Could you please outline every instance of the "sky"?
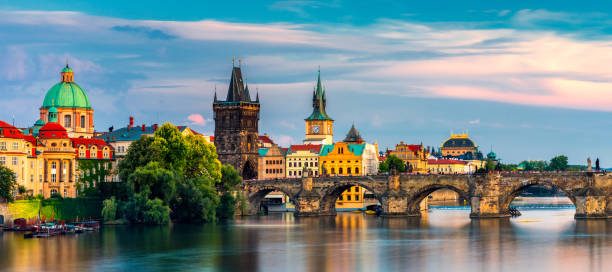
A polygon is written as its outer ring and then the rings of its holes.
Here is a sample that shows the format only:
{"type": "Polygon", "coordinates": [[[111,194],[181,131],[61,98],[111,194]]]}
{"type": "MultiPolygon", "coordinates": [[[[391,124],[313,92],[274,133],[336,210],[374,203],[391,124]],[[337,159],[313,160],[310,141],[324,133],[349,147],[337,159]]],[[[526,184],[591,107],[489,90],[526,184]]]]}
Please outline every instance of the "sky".
{"type": "Polygon", "coordinates": [[[335,140],[342,140],[353,123],[367,142],[377,141],[381,150],[392,149],[400,141],[438,147],[452,133],[467,132],[485,154],[492,149],[506,164],[526,160],[548,160],[557,155],[568,155],[570,164],[586,164],[587,157],[600,158],[603,167],[612,167],[612,10],[612,4],[605,1],[473,1],[315,1],[308,0],[286,1],[0,1],[0,119],[21,127],[31,126],[38,118],[38,110],[48,89],[58,82],[67,58],[75,73],[74,79],[88,94],[95,111],[94,126],[100,131],[127,125],[129,116],[134,116],[136,124],[172,122],[177,125],[189,125],[197,131],[210,135],[214,133],[212,102],[215,89],[221,99],[225,97],[232,66],[232,56],[241,57],[241,66],[252,93],[259,92],[261,104],[260,134],[266,133],[283,146],[301,143],[304,137],[304,120],[312,111],[312,93],[319,66],[327,95],[327,112],[335,121],[335,140]]]}

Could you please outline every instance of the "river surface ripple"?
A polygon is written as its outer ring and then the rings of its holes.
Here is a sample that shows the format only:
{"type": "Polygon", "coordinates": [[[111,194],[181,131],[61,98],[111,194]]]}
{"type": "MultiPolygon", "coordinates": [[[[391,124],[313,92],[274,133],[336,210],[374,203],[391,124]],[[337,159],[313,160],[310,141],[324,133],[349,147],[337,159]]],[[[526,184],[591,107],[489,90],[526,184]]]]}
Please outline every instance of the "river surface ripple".
{"type": "Polygon", "coordinates": [[[334,217],[296,218],[290,213],[281,213],[265,216],[240,218],[231,222],[203,225],[175,225],[160,227],[106,226],[100,232],[40,239],[23,239],[21,233],[0,232],[0,270],[7,271],[610,271],[612,267],[612,220],[573,220],[574,208],[567,204],[549,205],[520,205],[523,215],[517,218],[505,219],[470,220],[468,207],[434,207],[421,218],[379,218],[369,215],[353,213],[340,213],[334,217]]]}

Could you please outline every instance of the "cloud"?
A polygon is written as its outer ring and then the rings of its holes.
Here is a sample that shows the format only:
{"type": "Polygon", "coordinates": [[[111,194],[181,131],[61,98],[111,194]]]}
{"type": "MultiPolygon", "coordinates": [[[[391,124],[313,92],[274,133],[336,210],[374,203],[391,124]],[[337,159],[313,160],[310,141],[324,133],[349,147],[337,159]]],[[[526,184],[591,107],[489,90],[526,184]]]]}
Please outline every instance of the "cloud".
{"type": "Polygon", "coordinates": [[[581,23],[583,19],[580,18],[571,13],[561,12],[555,12],[542,9],[530,10],[532,9],[524,9],[520,10],[513,16],[512,21],[515,25],[523,27],[535,27],[543,23],[567,23],[574,24],[581,23]]]}
{"type": "Polygon", "coordinates": [[[280,125],[286,128],[288,128],[294,130],[296,129],[296,127],[295,123],[284,121],[280,121],[279,124],[280,125]]]}
{"type": "Polygon", "coordinates": [[[177,37],[170,35],[160,30],[147,27],[137,26],[124,25],[122,26],[113,26],[111,29],[115,31],[122,32],[131,33],[142,34],[151,39],[169,40],[177,37]]]}
{"type": "Polygon", "coordinates": [[[188,121],[190,121],[190,125],[193,125],[204,126],[213,121],[212,119],[208,118],[205,119],[201,114],[190,114],[187,118],[188,121]]]}
{"type": "Polygon", "coordinates": [[[3,77],[7,80],[11,81],[18,80],[24,80],[27,76],[26,65],[26,61],[28,61],[29,56],[21,47],[15,46],[8,46],[4,53],[0,53],[0,77],[3,77]]]}
{"type": "Polygon", "coordinates": [[[288,147],[291,145],[296,143],[296,142],[291,136],[285,135],[280,135],[278,136],[272,136],[272,137],[277,145],[284,147],[288,147]]]}
{"type": "Polygon", "coordinates": [[[474,119],[476,120],[472,120],[468,121],[468,123],[473,125],[480,124],[480,119],[474,119]]]}
{"type": "Polygon", "coordinates": [[[306,18],[310,16],[306,9],[315,9],[323,7],[338,7],[338,4],[333,1],[324,1],[302,0],[284,0],[280,1],[277,1],[272,4],[268,6],[271,10],[285,11],[294,13],[300,17],[306,18]]]}

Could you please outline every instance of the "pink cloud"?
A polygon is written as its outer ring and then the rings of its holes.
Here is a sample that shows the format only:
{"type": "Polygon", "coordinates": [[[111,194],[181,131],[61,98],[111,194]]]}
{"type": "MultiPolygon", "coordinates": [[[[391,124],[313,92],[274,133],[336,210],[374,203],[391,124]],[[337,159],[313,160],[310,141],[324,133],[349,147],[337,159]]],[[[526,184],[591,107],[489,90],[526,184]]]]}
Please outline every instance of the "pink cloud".
{"type": "Polygon", "coordinates": [[[193,125],[204,126],[210,122],[212,122],[212,119],[208,118],[209,119],[205,119],[202,115],[198,114],[190,114],[187,118],[191,123],[189,124],[193,125]]]}

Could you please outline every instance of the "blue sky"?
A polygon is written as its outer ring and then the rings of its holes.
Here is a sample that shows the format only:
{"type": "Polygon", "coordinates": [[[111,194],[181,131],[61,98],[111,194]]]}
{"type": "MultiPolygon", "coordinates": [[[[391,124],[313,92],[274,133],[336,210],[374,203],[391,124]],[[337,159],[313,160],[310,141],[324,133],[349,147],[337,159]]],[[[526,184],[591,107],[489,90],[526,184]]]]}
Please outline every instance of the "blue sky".
{"type": "Polygon", "coordinates": [[[316,1],[174,1],[170,3],[150,3],[155,1],[0,1],[0,120],[11,121],[14,114],[16,126],[29,126],[35,121],[45,93],[59,78],[59,73],[67,57],[75,71],[75,79],[88,93],[95,110],[95,125],[97,130],[126,125],[129,115],[135,116],[137,123],[170,122],[189,125],[204,133],[213,133],[211,101],[215,89],[224,98],[231,69],[231,56],[241,56],[251,90],[259,89],[262,105],[260,133],[267,133],[284,146],[302,141],[304,130],[303,120],[311,111],[311,94],[319,64],[328,96],[328,112],[336,121],[335,139],[342,139],[353,122],[367,141],[377,140],[382,150],[401,141],[437,146],[452,132],[467,131],[486,154],[491,146],[506,163],[526,159],[548,159],[559,154],[568,155],[571,163],[584,164],[587,157],[600,158],[603,166],[612,166],[612,73],[611,4],[583,1],[508,1],[504,4],[497,1],[316,1]]]}

